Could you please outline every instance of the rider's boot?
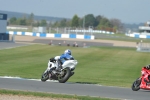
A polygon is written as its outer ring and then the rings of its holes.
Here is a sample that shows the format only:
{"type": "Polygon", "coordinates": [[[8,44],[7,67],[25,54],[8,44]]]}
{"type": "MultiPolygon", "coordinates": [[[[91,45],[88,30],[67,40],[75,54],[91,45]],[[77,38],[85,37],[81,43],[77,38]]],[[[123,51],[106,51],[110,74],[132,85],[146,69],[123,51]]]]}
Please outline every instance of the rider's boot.
{"type": "Polygon", "coordinates": [[[58,68],[57,66],[56,71],[60,72],[62,68],[62,65],[60,60],[56,61],[58,62],[58,68]]]}
{"type": "Polygon", "coordinates": [[[145,84],[150,84],[150,80],[146,78],[143,80],[147,83],[145,84]]]}

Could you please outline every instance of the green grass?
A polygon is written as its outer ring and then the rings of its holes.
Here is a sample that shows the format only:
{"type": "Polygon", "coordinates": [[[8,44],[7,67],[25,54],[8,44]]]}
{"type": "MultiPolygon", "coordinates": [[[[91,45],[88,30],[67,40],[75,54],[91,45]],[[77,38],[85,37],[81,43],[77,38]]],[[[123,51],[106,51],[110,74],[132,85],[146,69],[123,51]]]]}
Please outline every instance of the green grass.
{"type": "Polygon", "coordinates": [[[130,87],[132,83],[136,78],[140,76],[141,67],[150,63],[150,54],[145,52],[136,52],[136,48],[130,48],[108,47],[102,47],[82,48],[68,47],[62,46],[58,46],[40,45],[36,44],[38,45],[33,45],[22,47],[15,48],[11,49],[0,50],[0,76],[17,76],[25,78],[35,78],[39,79],[40,78],[42,73],[47,67],[47,63],[50,57],[53,57],[57,55],[61,55],[62,54],[64,50],[68,48],[72,50],[72,53],[75,58],[79,62],[75,70],[75,74],[68,80],[69,82],[82,83],[97,84],[113,86],[130,87]]]}
{"type": "Polygon", "coordinates": [[[136,42],[140,42],[142,40],[144,42],[149,43],[150,41],[150,39],[144,38],[136,38],[127,36],[124,34],[102,34],[103,36],[99,38],[95,37],[98,41],[98,39],[105,40],[112,40],[123,41],[136,42]],[[102,37],[105,36],[107,37],[102,37]]]}
{"type": "Polygon", "coordinates": [[[64,98],[62,99],[78,100],[119,100],[117,99],[111,99],[107,98],[95,97],[84,96],[70,95],[56,94],[48,93],[36,92],[24,91],[20,91],[10,90],[0,89],[0,94],[4,94],[11,95],[9,94],[13,95],[17,95],[22,96],[20,95],[27,96],[31,96],[42,97],[46,98],[44,97],[49,98],[62,98],[60,99],[64,98]]]}

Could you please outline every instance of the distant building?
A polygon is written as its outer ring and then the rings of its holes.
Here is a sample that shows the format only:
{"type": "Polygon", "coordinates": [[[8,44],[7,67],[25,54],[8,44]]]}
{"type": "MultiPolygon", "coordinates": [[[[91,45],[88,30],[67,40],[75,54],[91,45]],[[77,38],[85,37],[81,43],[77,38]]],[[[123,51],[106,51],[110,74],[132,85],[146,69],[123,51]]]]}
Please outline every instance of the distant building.
{"type": "Polygon", "coordinates": [[[150,34],[150,21],[147,21],[145,26],[139,26],[139,30],[140,34],[150,34]]]}
{"type": "Polygon", "coordinates": [[[7,21],[7,14],[4,14],[0,13],[0,34],[5,33],[6,33],[7,21]]]}
{"type": "Polygon", "coordinates": [[[6,34],[7,20],[7,14],[0,13],[0,41],[7,40],[9,40],[9,34],[6,34]]]}

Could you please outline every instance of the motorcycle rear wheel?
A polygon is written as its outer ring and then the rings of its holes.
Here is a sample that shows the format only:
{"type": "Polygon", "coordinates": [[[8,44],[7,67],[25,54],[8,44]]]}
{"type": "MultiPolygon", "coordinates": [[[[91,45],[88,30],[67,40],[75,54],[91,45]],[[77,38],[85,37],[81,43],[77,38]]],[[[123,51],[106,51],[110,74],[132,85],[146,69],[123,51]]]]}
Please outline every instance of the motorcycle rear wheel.
{"type": "Polygon", "coordinates": [[[59,75],[58,78],[59,83],[65,83],[70,77],[71,73],[70,68],[68,68],[68,67],[63,70],[64,75],[63,76],[59,75]]]}
{"type": "Polygon", "coordinates": [[[137,79],[133,82],[132,87],[131,87],[133,91],[138,91],[140,89],[141,79],[139,78],[137,79]]]}

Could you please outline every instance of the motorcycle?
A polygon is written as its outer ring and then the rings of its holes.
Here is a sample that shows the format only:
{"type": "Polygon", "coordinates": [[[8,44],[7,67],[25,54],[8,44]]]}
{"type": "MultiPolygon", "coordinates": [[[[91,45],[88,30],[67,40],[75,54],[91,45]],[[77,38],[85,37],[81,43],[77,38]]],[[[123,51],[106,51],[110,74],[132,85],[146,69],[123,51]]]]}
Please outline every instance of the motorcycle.
{"type": "MultiPolygon", "coordinates": [[[[78,61],[73,59],[65,61],[63,65],[62,64],[62,68],[58,71],[55,69],[58,68],[58,62],[56,61],[49,61],[49,65],[42,75],[41,80],[43,82],[47,81],[48,79],[53,80],[58,80],[60,84],[61,83],[65,83],[74,73],[75,68],[78,62],[78,61]],[[50,70],[51,68],[51,72],[50,70]]],[[[59,56],[55,57],[57,58],[61,57],[59,56]]]]}
{"type": "Polygon", "coordinates": [[[133,82],[132,87],[131,87],[133,91],[138,91],[139,89],[150,90],[150,82],[147,81],[150,80],[150,70],[149,70],[145,67],[143,67],[141,71],[141,77],[138,78],[133,82]]]}

